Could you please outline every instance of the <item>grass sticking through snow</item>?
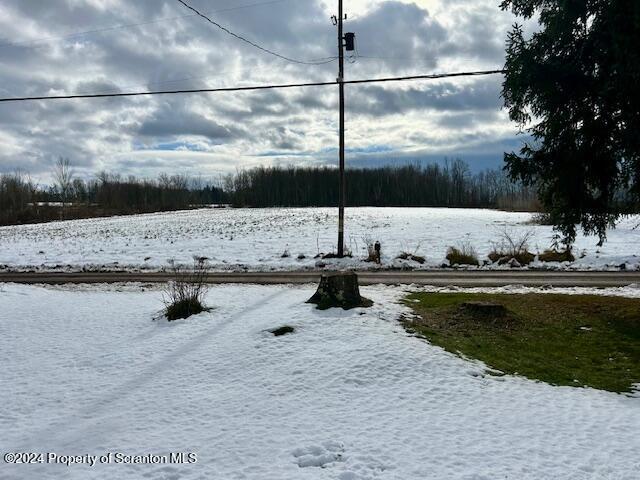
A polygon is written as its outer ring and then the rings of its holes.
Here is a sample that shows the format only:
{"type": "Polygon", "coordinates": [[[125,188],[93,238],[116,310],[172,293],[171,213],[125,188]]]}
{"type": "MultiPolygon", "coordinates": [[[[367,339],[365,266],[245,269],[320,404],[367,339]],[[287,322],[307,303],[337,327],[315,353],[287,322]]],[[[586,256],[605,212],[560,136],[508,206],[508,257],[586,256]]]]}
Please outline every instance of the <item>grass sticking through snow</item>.
{"type": "Polygon", "coordinates": [[[546,250],[541,254],[539,256],[539,260],[543,262],[575,262],[575,257],[570,250],[559,251],[555,250],[546,250]]]}
{"type": "Polygon", "coordinates": [[[397,257],[398,259],[414,261],[422,265],[426,262],[426,261],[425,257],[413,254],[411,253],[403,252],[397,257]]]}
{"type": "Polygon", "coordinates": [[[453,246],[448,249],[447,253],[446,258],[451,266],[456,265],[464,265],[479,266],[479,263],[477,255],[474,249],[470,246],[454,247],[453,246]]]}
{"type": "Polygon", "coordinates": [[[508,374],[517,374],[556,385],[573,386],[586,386],[616,392],[630,392],[635,384],[640,384],[640,300],[614,297],[532,294],[521,295],[453,293],[449,294],[418,293],[409,295],[406,302],[421,316],[418,320],[407,322],[406,326],[424,336],[432,343],[454,353],[481,360],[489,366],[508,374]],[[460,304],[471,301],[498,303],[507,307],[507,316],[500,318],[472,314],[462,308],[460,304]]]}

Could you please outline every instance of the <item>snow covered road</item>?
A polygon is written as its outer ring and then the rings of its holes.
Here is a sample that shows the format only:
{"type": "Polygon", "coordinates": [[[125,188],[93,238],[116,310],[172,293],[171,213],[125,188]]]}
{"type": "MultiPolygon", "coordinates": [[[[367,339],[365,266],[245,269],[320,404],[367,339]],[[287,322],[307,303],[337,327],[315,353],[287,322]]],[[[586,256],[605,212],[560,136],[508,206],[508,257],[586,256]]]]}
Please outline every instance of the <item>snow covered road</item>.
{"type": "Polygon", "coordinates": [[[0,397],[0,451],[4,452],[53,452],[64,455],[120,453],[134,455],[194,452],[199,460],[195,464],[23,465],[0,464],[0,478],[152,479],[349,480],[377,479],[552,480],[636,480],[640,469],[640,398],[589,389],[556,387],[511,376],[487,376],[482,365],[459,358],[406,334],[396,320],[406,309],[396,303],[403,290],[389,287],[365,287],[362,292],[376,303],[368,310],[318,312],[304,302],[313,292],[313,287],[229,285],[212,288],[208,303],[216,308],[212,312],[171,324],[151,320],[161,306],[161,292],[136,286],[49,288],[0,284],[0,361],[2,365],[0,397]],[[274,338],[267,330],[287,324],[297,328],[294,334],[274,338]]]}

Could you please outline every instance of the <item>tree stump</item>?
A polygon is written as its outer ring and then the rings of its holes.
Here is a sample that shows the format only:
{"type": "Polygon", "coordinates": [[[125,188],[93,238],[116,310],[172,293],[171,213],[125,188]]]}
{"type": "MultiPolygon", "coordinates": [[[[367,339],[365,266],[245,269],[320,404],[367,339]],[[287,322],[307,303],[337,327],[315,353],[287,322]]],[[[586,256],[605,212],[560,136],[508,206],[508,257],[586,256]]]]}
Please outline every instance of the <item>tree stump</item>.
{"type": "Polygon", "coordinates": [[[342,308],[346,310],[359,307],[369,307],[374,303],[360,295],[357,274],[352,273],[339,273],[322,275],[319,287],[316,292],[306,303],[316,304],[318,309],[323,310],[336,307],[342,308]]]}
{"type": "Polygon", "coordinates": [[[503,317],[507,315],[507,311],[504,305],[486,302],[475,302],[465,302],[460,305],[461,309],[468,313],[476,315],[480,315],[488,317],[503,317]]]}

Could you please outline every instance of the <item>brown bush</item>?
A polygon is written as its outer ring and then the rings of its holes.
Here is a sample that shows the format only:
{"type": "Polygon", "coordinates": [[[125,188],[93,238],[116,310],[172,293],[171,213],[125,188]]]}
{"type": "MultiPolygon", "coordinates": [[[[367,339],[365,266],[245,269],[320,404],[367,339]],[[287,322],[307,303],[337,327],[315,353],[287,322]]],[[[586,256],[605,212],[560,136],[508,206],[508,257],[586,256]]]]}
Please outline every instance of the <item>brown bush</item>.
{"type": "Polygon", "coordinates": [[[420,264],[424,264],[426,261],[425,257],[410,253],[404,252],[403,252],[396,258],[398,259],[414,261],[420,264]]]}
{"type": "Polygon", "coordinates": [[[521,265],[528,265],[535,259],[535,255],[528,250],[528,244],[533,236],[533,231],[528,231],[518,236],[505,228],[499,232],[500,241],[494,244],[492,251],[488,255],[489,259],[494,263],[498,263],[502,265],[507,263],[514,259],[521,265]]]}
{"type": "Polygon", "coordinates": [[[165,305],[164,311],[166,318],[170,321],[181,319],[185,319],[208,310],[204,303],[204,298],[208,289],[206,282],[207,267],[205,258],[194,258],[194,271],[189,271],[171,261],[170,265],[173,277],[172,281],[168,284],[163,297],[165,305]]]}
{"type": "Polygon", "coordinates": [[[460,246],[460,248],[456,247],[449,247],[447,253],[446,258],[451,266],[456,265],[466,265],[479,266],[479,263],[476,251],[471,245],[465,243],[460,246]]]}
{"type": "Polygon", "coordinates": [[[539,260],[543,262],[575,262],[575,257],[570,249],[563,251],[558,251],[554,249],[548,249],[539,255],[539,260]]]}

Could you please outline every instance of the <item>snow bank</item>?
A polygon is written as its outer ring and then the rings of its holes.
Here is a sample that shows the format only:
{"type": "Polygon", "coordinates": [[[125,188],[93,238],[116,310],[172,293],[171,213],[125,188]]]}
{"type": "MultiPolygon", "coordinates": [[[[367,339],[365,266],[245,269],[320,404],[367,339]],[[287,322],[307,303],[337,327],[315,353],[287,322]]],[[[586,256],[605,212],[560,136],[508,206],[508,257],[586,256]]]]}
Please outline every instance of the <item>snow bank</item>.
{"type": "MultiPolygon", "coordinates": [[[[214,270],[295,270],[316,268],[316,255],[333,251],[337,238],[337,209],[314,209],[213,209],[101,219],[94,219],[0,228],[0,269],[78,270],[87,269],[130,270],[156,270],[165,267],[171,257],[181,263],[191,263],[194,255],[208,257],[214,270]],[[282,258],[286,250],[291,256],[282,258]]],[[[346,241],[355,258],[351,260],[326,261],[327,266],[364,269],[377,267],[361,260],[366,256],[365,238],[382,241],[383,267],[435,268],[444,263],[447,247],[468,240],[477,250],[481,258],[485,258],[505,226],[517,236],[531,230],[535,233],[530,249],[543,251],[551,245],[553,234],[551,227],[527,225],[532,215],[488,210],[421,208],[349,208],[346,214],[346,241]],[[425,265],[395,259],[403,251],[426,257],[425,265]]],[[[609,240],[603,247],[597,248],[595,238],[578,237],[575,252],[581,257],[573,264],[536,264],[537,268],[619,269],[620,264],[631,270],[640,269],[640,231],[632,229],[640,222],[640,218],[629,218],[621,222],[618,228],[609,232],[609,240]]]]}
{"type": "Polygon", "coordinates": [[[448,286],[444,287],[436,286],[426,286],[413,284],[405,287],[409,292],[450,293],[460,292],[469,293],[519,294],[530,294],[534,293],[547,294],[580,295],[610,296],[630,298],[640,298],[640,285],[636,284],[632,284],[622,287],[603,288],[599,287],[535,287],[520,285],[509,285],[501,287],[468,287],[448,286]]]}
{"type": "Polygon", "coordinates": [[[363,287],[363,293],[376,302],[372,309],[320,312],[303,303],[313,292],[313,287],[263,286],[220,286],[212,290],[208,299],[215,311],[172,324],[151,321],[161,305],[160,292],[132,286],[118,287],[52,288],[0,285],[0,356],[2,384],[0,391],[0,449],[4,452],[55,452],[60,455],[120,453],[128,455],[161,455],[170,452],[196,452],[196,464],[122,465],[1,465],[1,478],[141,479],[146,478],[286,480],[441,479],[489,480],[594,479],[635,480],[640,469],[640,398],[587,389],[557,387],[512,376],[487,376],[482,363],[466,361],[405,333],[396,320],[406,310],[396,303],[404,291],[387,287],[363,287]],[[266,330],[286,324],[296,327],[296,333],[276,338],[266,330]]]}

